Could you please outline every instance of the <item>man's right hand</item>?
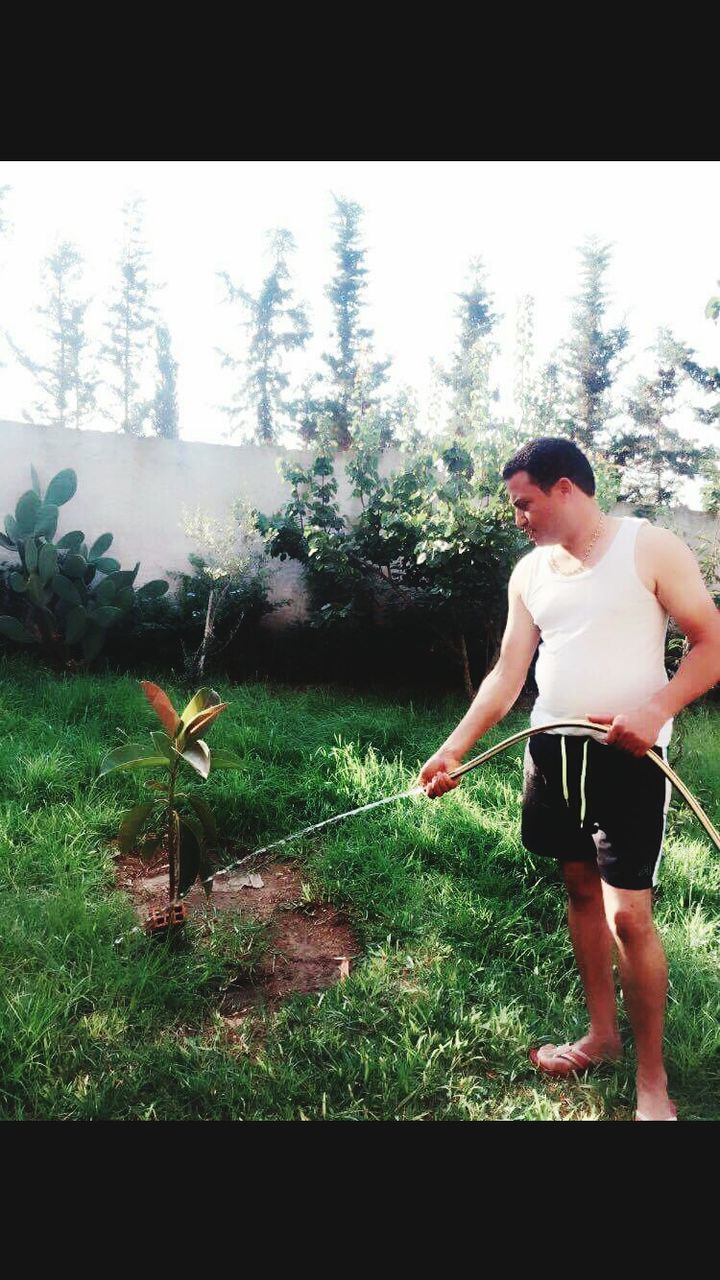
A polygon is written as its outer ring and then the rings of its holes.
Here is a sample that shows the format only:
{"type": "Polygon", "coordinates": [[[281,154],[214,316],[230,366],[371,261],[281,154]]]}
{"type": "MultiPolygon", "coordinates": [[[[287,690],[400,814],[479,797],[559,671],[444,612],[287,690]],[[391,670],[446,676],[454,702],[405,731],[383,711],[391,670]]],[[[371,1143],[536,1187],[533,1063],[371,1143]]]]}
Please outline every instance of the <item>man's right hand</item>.
{"type": "Polygon", "coordinates": [[[418,776],[418,785],[422,785],[427,796],[431,798],[438,797],[453,789],[459,785],[461,779],[453,780],[448,774],[460,766],[462,760],[445,751],[440,750],[428,760],[422,768],[418,776]]]}

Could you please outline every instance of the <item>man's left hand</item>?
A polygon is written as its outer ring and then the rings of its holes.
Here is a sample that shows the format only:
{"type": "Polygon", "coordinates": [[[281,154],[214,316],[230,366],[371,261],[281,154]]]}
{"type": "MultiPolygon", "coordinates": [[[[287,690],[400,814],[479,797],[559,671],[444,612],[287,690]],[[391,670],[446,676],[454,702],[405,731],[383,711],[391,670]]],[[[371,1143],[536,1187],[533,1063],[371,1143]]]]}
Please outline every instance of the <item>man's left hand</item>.
{"type": "Polygon", "coordinates": [[[646,708],[638,708],[612,716],[600,716],[586,715],[587,720],[594,723],[611,725],[605,740],[608,745],[614,745],[639,758],[655,745],[660,729],[665,721],[646,708]]]}

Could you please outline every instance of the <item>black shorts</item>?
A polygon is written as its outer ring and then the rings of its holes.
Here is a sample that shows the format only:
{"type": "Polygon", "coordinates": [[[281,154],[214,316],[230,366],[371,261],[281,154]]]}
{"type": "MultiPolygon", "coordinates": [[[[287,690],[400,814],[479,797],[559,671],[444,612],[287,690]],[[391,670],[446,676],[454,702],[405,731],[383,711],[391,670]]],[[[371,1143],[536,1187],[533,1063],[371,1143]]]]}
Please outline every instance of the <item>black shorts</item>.
{"type": "MultiPolygon", "coordinates": [[[[542,733],[528,739],[525,751],[521,834],[523,845],[532,853],[565,861],[596,862],[602,880],[615,887],[626,889],[647,889],[657,883],[667,813],[672,789],[670,781],[648,757],[635,758],[626,751],[585,736],[542,733]]],[[[667,761],[667,748],[654,747],[655,752],[667,761]]]]}

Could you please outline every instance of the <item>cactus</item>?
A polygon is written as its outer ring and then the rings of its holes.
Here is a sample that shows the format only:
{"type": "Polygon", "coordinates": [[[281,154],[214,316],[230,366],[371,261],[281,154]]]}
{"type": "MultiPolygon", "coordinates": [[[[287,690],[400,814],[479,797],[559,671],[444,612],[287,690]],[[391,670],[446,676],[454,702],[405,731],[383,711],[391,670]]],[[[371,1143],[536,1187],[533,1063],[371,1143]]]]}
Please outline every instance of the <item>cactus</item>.
{"type": "Polygon", "coordinates": [[[19,563],[0,567],[10,599],[19,606],[20,617],[10,614],[0,615],[0,635],[25,646],[39,646],[48,657],[71,667],[87,666],[102,650],[108,629],[116,624],[141,600],[158,598],[168,590],[168,582],[156,579],[135,590],[133,585],[140,566],[138,562],[132,571],[122,570],[119,561],[106,554],[113,541],[112,533],[102,533],[88,548],[83,531],[73,530],[54,542],[61,507],[74,496],[78,484],[75,471],[67,468],[53,477],[44,496],[36,469],[31,465],[32,488],[21,495],[13,513],[5,517],[5,534],[0,533],[0,546],[16,553],[19,563]],[[79,646],[82,654],[79,660],[72,651],[79,646]]]}

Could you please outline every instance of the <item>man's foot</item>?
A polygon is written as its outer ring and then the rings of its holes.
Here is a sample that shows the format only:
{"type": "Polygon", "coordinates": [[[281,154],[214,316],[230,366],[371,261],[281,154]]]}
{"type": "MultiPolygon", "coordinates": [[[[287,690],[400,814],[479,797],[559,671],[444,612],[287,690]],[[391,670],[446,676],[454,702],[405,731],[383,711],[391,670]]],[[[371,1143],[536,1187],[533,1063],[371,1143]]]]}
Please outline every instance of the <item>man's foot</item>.
{"type": "Polygon", "coordinates": [[[622,1044],[619,1038],[609,1041],[600,1040],[593,1036],[587,1035],[572,1045],[568,1044],[560,1045],[549,1044],[531,1050],[529,1055],[531,1063],[539,1070],[551,1076],[564,1077],[574,1073],[584,1073],[604,1063],[617,1063],[622,1055],[622,1044]]]}
{"type": "Polygon", "coordinates": [[[677,1119],[677,1109],[672,1100],[668,1097],[666,1079],[648,1082],[637,1079],[637,1108],[635,1116],[635,1120],[667,1121],[677,1119]]]}

